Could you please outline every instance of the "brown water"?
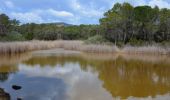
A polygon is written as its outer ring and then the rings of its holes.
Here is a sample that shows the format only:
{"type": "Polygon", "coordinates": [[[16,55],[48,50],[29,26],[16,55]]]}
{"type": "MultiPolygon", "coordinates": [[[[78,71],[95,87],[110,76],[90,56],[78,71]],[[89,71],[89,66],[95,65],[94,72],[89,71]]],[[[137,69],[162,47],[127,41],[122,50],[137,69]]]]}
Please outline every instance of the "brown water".
{"type": "Polygon", "coordinates": [[[152,56],[121,55],[107,55],[91,54],[79,53],[67,51],[60,50],[58,51],[40,51],[40,52],[9,56],[0,56],[0,88],[3,88],[6,92],[10,94],[12,100],[17,100],[15,99],[19,97],[24,99],[22,100],[127,100],[170,100],[170,58],[165,56],[156,57],[152,56]],[[18,85],[23,87],[19,90],[13,90],[11,85],[18,85]]]}

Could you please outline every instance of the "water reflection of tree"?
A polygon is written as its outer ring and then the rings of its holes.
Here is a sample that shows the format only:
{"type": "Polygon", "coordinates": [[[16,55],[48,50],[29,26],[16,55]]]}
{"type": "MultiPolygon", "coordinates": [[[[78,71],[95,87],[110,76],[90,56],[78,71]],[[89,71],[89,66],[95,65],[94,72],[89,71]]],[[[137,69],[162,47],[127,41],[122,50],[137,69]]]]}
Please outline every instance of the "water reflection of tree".
{"type": "Polygon", "coordinates": [[[54,66],[59,65],[63,66],[67,63],[79,63],[79,58],[81,57],[77,56],[36,56],[38,57],[34,57],[24,62],[24,64],[31,65],[32,66],[36,65],[40,65],[41,67],[45,67],[49,65],[52,67],[56,67],[54,66]]]}
{"type": "Polygon", "coordinates": [[[7,80],[10,74],[11,73],[0,73],[0,82],[3,82],[7,80]]]}
{"type": "Polygon", "coordinates": [[[170,74],[169,72],[170,68],[170,64],[162,63],[164,62],[152,63],[148,63],[137,60],[138,61],[135,60],[127,61],[121,58],[111,62],[104,62],[99,66],[95,69],[99,72],[99,78],[104,82],[103,87],[107,89],[111,93],[113,97],[119,96],[125,99],[130,96],[140,97],[144,97],[151,96],[153,97],[157,95],[160,95],[168,93],[170,90],[170,74]]]}
{"type": "Polygon", "coordinates": [[[9,73],[16,72],[20,69],[18,69],[18,65],[17,64],[15,65],[1,65],[0,68],[0,73],[9,73]]]}
{"type": "Polygon", "coordinates": [[[27,60],[33,56],[29,53],[21,53],[23,54],[19,54],[5,55],[0,55],[0,66],[5,65],[10,65],[17,64],[23,61],[27,60]]]}
{"type": "Polygon", "coordinates": [[[170,72],[169,74],[170,68],[170,64],[169,62],[159,61],[154,62],[139,60],[141,59],[129,59],[127,60],[121,57],[116,58],[112,59],[103,60],[97,59],[91,59],[87,57],[77,56],[72,56],[74,55],[70,56],[63,56],[35,57],[25,62],[25,64],[31,65],[35,65],[39,64],[39,65],[44,67],[49,65],[53,66],[53,67],[57,65],[57,64],[63,66],[68,63],[78,63],[82,69],[82,70],[86,71],[90,68],[91,69],[99,74],[99,79],[103,81],[103,87],[111,93],[113,97],[115,97],[119,96],[125,99],[129,97],[129,96],[140,97],[144,97],[160,95],[168,93],[170,90],[170,72]]]}
{"type": "MultiPolygon", "coordinates": [[[[119,58],[112,60],[104,60],[106,61],[100,60],[86,60],[89,65],[90,63],[91,68],[95,71],[99,73],[99,79],[101,79],[104,83],[103,82],[103,87],[107,89],[112,95],[114,97],[120,96],[121,98],[125,99],[129,97],[129,96],[142,97],[146,97],[151,96],[153,97],[157,95],[160,95],[168,93],[170,90],[170,72],[169,74],[170,68],[170,63],[162,61],[152,62],[146,62],[146,61],[131,59],[133,60],[125,60],[124,58],[120,57],[119,58]]],[[[86,66],[81,66],[84,67],[88,67],[86,66]]],[[[84,68],[82,69],[86,69],[88,68],[84,68]]]]}
{"type": "Polygon", "coordinates": [[[30,54],[26,53],[22,54],[18,54],[12,55],[0,55],[1,56],[0,65],[0,80],[1,82],[6,81],[11,73],[14,73],[18,71],[19,70],[18,67],[18,63],[23,62],[21,61],[26,60],[30,58],[32,56],[30,54]]]}
{"type": "Polygon", "coordinates": [[[5,81],[9,78],[10,74],[17,72],[19,70],[17,65],[1,65],[0,68],[0,82],[4,82],[5,81]]]}

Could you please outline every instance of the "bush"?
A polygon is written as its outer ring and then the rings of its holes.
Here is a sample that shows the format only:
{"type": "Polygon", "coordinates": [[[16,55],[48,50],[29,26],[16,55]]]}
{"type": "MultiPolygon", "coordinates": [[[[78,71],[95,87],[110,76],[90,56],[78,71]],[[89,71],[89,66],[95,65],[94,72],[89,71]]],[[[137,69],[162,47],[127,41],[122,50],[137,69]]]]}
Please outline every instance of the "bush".
{"type": "Polygon", "coordinates": [[[33,33],[25,33],[24,36],[26,40],[32,40],[33,38],[33,33]]]}
{"type": "Polygon", "coordinates": [[[22,41],[26,39],[22,36],[23,35],[17,32],[12,32],[8,34],[7,35],[5,38],[6,41],[22,41]]]}
{"type": "Polygon", "coordinates": [[[0,41],[6,41],[6,38],[4,36],[0,36],[0,41]]]}
{"type": "Polygon", "coordinates": [[[170,41],[162,41],[160,44],[161,46],[168,47],[170,46],[170,41]]]}
{"type": "Polygon", "coordinates": [[[120,47],[120,48],[124,46],[124,43],[120,41],[119,40],[116,44],[116,46],[120,47]]]}
{"type": "Polygon", "coordinates": [[[85,42],[85,43],[90,44],[90,43],[93,44],[104,44],[109,42],[105,39],[105,38],[100,35],[96,35],[92,37],[89,37],[85,42]]]}
{"type": "Polygon", "coordinates": [[[47,31],[45,32],[36,34],[35,37],[35,39],[42,40],[57,40],[58,38],[58,33],[47,31]]]}
{"type": "Polygon", "coordinates": [[[140,40],[135,39],[137,38],[132,38],[131,40],[130,38],[129,44],[133,46],[140,46],[144,45],[144,41],[140,40]]]}

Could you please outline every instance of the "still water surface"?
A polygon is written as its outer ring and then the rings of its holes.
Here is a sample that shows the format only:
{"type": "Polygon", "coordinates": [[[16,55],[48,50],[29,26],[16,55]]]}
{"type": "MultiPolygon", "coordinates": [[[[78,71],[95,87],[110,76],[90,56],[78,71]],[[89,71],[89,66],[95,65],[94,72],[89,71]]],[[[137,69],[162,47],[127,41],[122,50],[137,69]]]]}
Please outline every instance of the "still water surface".
{"type": "Polygon", "coordinates": [[[55,52],[53,51],[42,51],[31,53],[17,55],[11,56],[0,56],[0,88],[3,88],[6,92],[10,94],[12,100],[16,100],[16,98],[23,98],[23,100],[140,100],[170,100],[170,58],[165,56],[156,57],[146,56],[124,55],[109,55],[91,54],[79,53],[68,51],[59,50],[55,52]],[[18,85],[23,87],[19,90],[13,90],[11,85],[18,85]]]}

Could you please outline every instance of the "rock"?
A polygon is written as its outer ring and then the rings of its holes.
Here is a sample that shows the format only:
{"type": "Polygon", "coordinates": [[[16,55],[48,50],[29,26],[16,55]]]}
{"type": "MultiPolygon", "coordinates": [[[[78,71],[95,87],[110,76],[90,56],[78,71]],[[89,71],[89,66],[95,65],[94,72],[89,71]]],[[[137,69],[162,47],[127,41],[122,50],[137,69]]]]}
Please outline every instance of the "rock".
{"type": "Polygon", "coordinates": [[[16,85],[12,85],[12,88],[15,90],[19,90],[23,87],[16,85]]]}
{"type": "Polygon", "coordinates": [[[0,100],[10,100],[10,94],[6,93],[3,89],[0,88],[0,100]]]}

